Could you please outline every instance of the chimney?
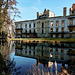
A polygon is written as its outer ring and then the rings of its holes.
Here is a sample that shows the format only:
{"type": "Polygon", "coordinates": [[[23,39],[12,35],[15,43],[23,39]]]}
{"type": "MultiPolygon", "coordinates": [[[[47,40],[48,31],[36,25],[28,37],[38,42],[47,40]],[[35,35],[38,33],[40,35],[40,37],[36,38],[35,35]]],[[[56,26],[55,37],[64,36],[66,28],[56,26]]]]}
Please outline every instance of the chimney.
{"type": "Polygon", "coordinates": [[[37,12],[37,20],[39,17],[39,12],[37,12]]]}
{"type": "Polygon", "coordinates": [[[63,16],[66,16],[67,12],[67,7],[64,7],[63,10],[63,16]]]}

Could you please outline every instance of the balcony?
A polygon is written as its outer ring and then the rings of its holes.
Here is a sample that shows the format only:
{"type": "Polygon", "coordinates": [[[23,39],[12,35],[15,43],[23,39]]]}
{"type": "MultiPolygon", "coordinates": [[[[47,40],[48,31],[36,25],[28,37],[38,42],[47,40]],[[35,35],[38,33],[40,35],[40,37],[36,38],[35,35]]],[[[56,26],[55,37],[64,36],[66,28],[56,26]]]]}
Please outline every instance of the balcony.
{"type": "Polygon", "coordinates": [[[75,25],[70,25],[67,27],[75,27],[75,25]]]}
{"type": "Polygon", "coordinates": [[[21,28],[17,28],[14,30],[24,30],[21,28]]]}
{"type": "Polygon", "coordinates": [[[35,34],[37,33],[31,32],[22,32],[22,34],[35,34]]]}
{"type": "Polygon", "coordinates": [[[71,31],[73,32],[68,32],[71,34],[75,34],[75,31],[71,31]]]}
{"type": "Polygon", "coordinates": [[[68,32],[51,32],[48,34],[68,34],[70,32],[66,31],[68,32]]]}
{"type": "Polygon", "coordinates": [[[75,50],[69,50],[67,54],[70,55],[75,55],[75,50]]]}
{"type": "Polygon", "coordinates": [[[22,30],[22,34],[36,34],[36,32],[34,30],[33,32],[31,31],[28,32],[27,30],[22,30]]]}
{"type": "Polygon", "coordinates": [[[75,16],[71,16],[67,19],[71,19],[75,18],[75,16]]]}
{"type": "Polygon", "coordinates": [[[21,32],[17,32],[16,35],[21,35],[22,33],[21,32]]]}

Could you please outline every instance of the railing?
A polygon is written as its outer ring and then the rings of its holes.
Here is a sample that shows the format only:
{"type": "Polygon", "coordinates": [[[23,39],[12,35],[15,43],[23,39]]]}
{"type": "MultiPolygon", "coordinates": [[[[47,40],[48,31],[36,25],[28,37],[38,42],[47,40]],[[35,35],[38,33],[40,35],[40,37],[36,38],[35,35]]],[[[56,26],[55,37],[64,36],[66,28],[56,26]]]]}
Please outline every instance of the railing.
{"type": "Polygon", "coordinates": [[[22,32],[22,34],[36,34],[36,32],[22,32]]]}
{"type": "Polygon", "coordinates": [[[59,32],[49,32],[50,34],[54,34],[52,33],[56,34],[60,34],[69,33],[69,31],[64,32],[66,31],[61,32],[63,31],[59,32]]]}
{"type": "Polygon", "coordinates": [[[21,34],[23,34],[21,32],[17,32],[16,35],[21,34]]]}
{"type": "Polygon", "coordinates": [[[73,32],[68,32],[71,33],[75,33],[75,31],[71,31],[73,32]]]}
{"type": "Polygon", "coordinates": [[[75,27],[75,25],[70,25],[67,27],[75,27]]]}
{"type": "Polygon", "coordinates": [[[71,19],[75,18],[75,16],[71,16],[67,19],[71,19]]]}
{"type": "Polygon", "coordinates": [[[14,30],[22,30],[22,28],[17,28],[14,30]]]}

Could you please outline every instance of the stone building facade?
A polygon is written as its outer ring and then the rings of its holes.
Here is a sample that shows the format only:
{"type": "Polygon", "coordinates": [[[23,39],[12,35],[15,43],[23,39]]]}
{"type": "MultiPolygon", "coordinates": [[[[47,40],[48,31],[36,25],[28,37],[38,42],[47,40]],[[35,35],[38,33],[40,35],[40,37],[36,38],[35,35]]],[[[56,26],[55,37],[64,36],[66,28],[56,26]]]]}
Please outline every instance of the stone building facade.
{"type": "Polygon", "coordinates": [[[54,13],[53,14],[50,10],[46,10],[46,8],[42,14],[39,14],[39,12],[37,12],[37,19],[33,20],[29,20],[23,21],[15,22],[15,37],[20,38],[27,38],[25,37],[30,38],[36,38],[34,37],[39,38],[37,37],[44,38],[75,38],[75,4],[73,4],[69,11],[70,13],[71,14],[67,16],[66,13],[67,13],[67,9],[65,6],[63,9],[63,16],[58,16],[56,17],[54,13]]]}

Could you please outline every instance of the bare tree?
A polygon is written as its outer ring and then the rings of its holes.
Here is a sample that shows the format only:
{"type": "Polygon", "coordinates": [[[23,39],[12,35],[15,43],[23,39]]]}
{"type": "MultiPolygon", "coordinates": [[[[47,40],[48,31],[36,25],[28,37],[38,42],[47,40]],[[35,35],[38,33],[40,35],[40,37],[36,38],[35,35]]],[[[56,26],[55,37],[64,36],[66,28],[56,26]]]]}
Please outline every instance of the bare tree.
{"type": "Polygon", "coordinates": [[[17,1],[15,0],[0,0],[0,32],[4,31],[7,35],[8,34],[9,26],[11,25],[12,28],[13,26],[12,27],[13,23],[13,22],[16,16],[20,16],[16,14],[19,13],[20,13],[16,7],[17,3],[17,1]],[[11,19],[11,17],[12,17],[12,18],[11,19]]]}

